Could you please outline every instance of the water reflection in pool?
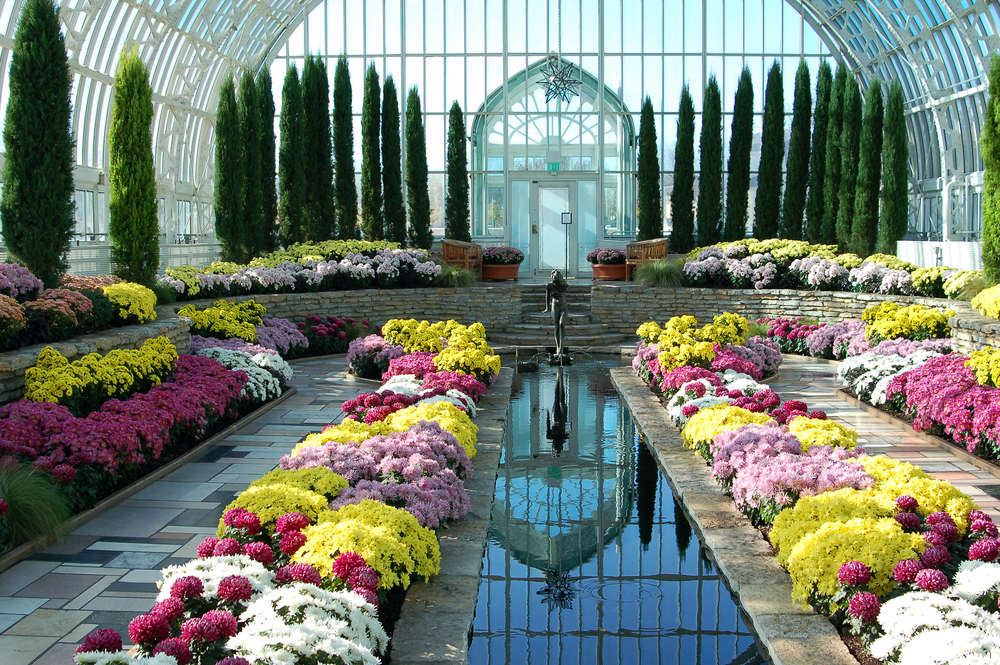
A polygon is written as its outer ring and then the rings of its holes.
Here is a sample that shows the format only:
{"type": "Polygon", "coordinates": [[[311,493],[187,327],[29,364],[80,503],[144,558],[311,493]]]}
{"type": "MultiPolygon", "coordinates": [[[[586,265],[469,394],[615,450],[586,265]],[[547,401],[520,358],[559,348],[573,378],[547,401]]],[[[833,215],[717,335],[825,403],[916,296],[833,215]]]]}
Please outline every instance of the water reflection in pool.
{"type": "Polygon", "coordinates": [[[607,372],[612,363],[586,362],[562,369],[550,368],[516,377],[508,428],[495,495],[470,651],[471,664],[623,663],[764,664],[734,602],[704,554],[644,443],[638,438],[629,413],[619,399],[607,372]]]}

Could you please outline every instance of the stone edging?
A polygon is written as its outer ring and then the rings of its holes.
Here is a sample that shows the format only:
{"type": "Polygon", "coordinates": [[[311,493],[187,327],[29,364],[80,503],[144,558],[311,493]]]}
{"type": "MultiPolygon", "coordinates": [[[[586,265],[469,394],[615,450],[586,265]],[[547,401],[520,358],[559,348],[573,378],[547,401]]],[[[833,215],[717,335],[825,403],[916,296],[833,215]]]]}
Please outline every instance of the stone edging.
{"type": "Polygon", "coordinates": [[[638,428],[647,440],[677,500],[682,504],[694,528],[727,585],[737,598],[751,628],[774,665],[858,665],[828,619],[791,601],[792,584],[790,576],[777,562],[770,546],[744,515],[734,508],[730,499],[711,476],[709,468],[697,454],[683,447],[680,433],[667,418],[665,410],[655,395],[629,368],[612,368],[612,379],[632,414],[638,428]]]}
{"type": "MultiPolygon", "coordinates": [[[[63,525],[59,532],[66,535],[93,519],[178,469],[185,464],[197,458],[211,447],[252,422],[296,393],[298,389],[293,386],[287,389],[278,397],[264,404],[166,464],[137,479],[132,483],[99,502],[93,507],[71,517],[63,525]]],[[[60,536],[50,536],[41,540],[25,543],[0,557],[0,573],[57,540],[60,536]]]]}
{"type": "Polygon", "coordinates": [[[914,436],[925,442],[947,451],[966,462],[970,463],[1000,479],[1000,467],[988,461],[969,453],[965,448],[946,439],[925,433],[913,430],[912,425],[904,420],[882,410],[849,394],[845,389],[838,389],[835,394],[842,400],[868,413],[885,422],[894,424],[912,432],[914,436]]]}
{"type": "Polygon", "coordinates": [[[473,459],[474,476],[466,485],[471,501],[471,508],[465,517],[438,532],[441,551],[441,573],[424,583],[414,583],[408,591],[392,640],[391,656],[393,665],[467,663],[470,634],[475,613],[482,563],[510,401],[513,370],[505,367],[488,395],[481,402],[476,423],[479,428],[476,455],[473,459]]]}

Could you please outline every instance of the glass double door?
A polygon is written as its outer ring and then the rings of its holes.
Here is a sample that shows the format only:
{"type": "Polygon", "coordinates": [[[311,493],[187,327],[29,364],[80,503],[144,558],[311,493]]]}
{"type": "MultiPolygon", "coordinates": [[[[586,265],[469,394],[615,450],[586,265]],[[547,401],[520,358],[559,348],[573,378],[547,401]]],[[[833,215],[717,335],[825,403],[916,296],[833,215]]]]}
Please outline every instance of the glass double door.
{"type": "Polygon", "coordinates": [[[522,249],[527,256],[521,271],[522,276],[548,278],[554,269],[558,269],[568,276],[579,276],[581,268],[590,270],[585,256],[596,246],[597,206],[597,180],[582,179],[520,180],[511,181],[512,243],[522,249]]]}

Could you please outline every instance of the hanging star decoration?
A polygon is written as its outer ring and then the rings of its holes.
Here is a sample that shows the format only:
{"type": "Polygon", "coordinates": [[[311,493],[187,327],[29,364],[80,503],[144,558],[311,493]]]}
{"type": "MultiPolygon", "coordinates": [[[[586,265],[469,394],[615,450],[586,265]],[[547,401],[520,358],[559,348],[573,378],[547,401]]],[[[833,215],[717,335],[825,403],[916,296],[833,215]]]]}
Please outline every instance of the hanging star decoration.
{"type": "Polygon", "coordinates": [[[546,97],[546,103],[558,98],[565,102],[569,102],[570,98],[579,94],[577,87],[583,82],[573,77],[573,67],[568,62],[560,66],[559,61],[553,59],[549,61],[545,69],[541,72],[543,77],[541,85],[545,87],[546,97]]]}

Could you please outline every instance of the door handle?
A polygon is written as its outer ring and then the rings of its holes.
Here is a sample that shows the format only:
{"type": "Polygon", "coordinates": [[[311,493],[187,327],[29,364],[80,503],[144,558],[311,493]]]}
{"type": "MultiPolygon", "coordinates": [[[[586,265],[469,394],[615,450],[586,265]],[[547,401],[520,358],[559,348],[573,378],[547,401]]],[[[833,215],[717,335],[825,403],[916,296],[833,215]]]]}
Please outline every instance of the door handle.
{"type": "Polygon", "coordinates": [[[538,232],[538,228],[537,223],[533,223],[532,226],[532,232],[533,234],[537,234],[538,232]]]}

